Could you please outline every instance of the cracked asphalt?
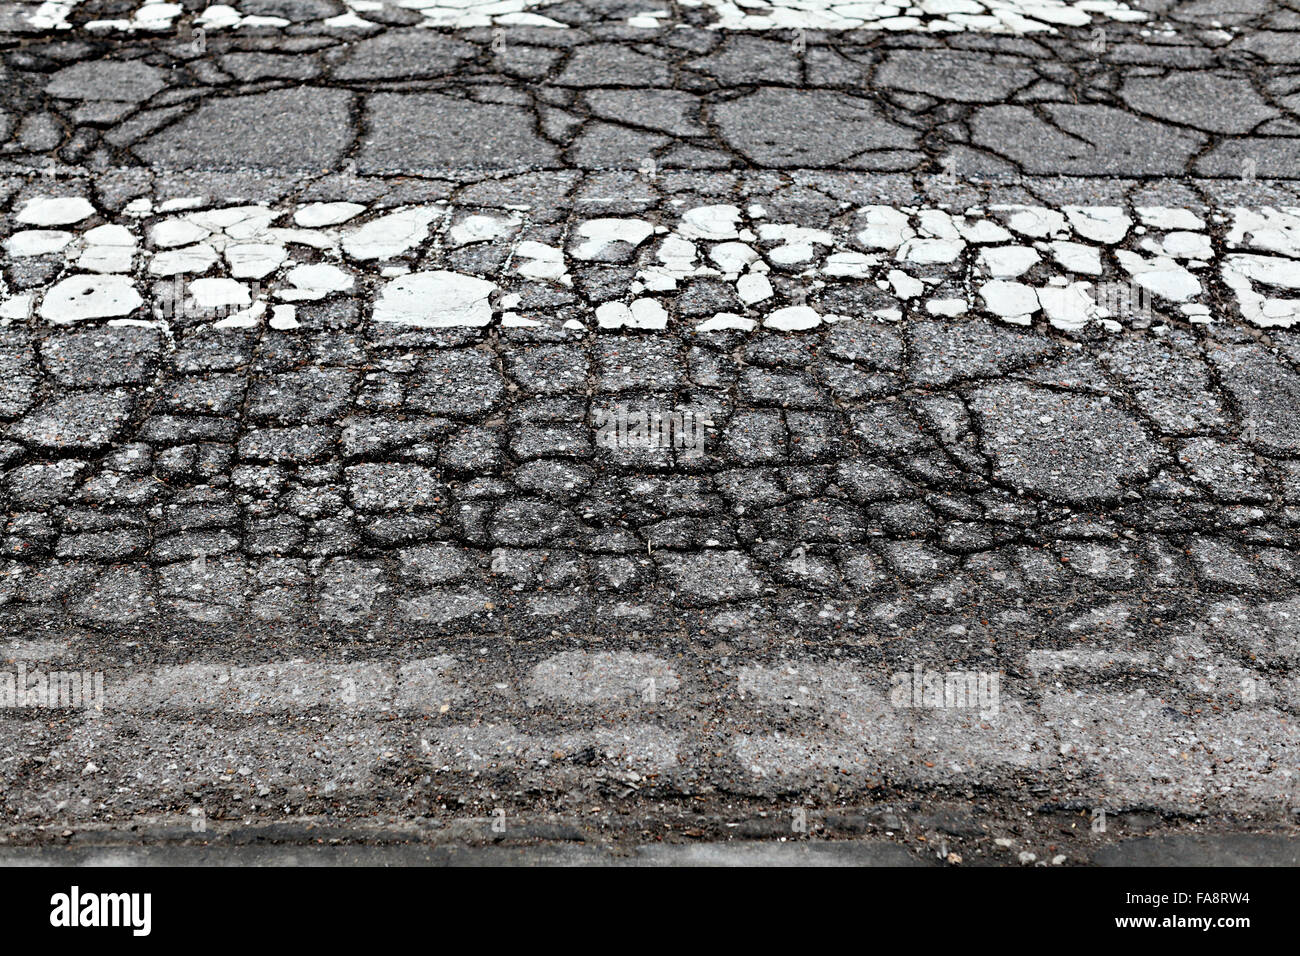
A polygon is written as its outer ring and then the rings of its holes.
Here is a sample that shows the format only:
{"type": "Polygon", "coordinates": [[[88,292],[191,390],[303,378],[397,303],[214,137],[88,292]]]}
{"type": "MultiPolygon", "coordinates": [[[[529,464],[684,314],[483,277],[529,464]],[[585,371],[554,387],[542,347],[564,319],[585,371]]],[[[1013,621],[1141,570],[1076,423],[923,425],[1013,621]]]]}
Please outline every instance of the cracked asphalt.
{"type": "Polygon", "coordinates": [[[64,1],[0,4],[0,835],[5,859],[148,859],[316,844],[415,846],[412,861],[481,852],[490,861],[663,862],[653,843],[780,863],[782,839],[849,862],[1040,865],[1296,861],[1300,788],[1300,4],[1266,0],[836,3],[249,0],[226,4],[64,1]]]}

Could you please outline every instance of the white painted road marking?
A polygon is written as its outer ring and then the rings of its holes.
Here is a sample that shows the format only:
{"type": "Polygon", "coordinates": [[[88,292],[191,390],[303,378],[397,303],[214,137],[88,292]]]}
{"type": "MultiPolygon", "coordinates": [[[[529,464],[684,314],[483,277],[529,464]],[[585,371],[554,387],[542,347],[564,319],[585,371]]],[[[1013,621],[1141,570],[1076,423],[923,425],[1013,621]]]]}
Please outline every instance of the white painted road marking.
{"type": "MultiPolygon", "coordinates": [[[[104,682],[105,709],[56,723],[14,708],[0,722],[0,768],[15,768],[29,752],[50,756],[20,781],[24,806],[86,794],[111,802],[125,785],[137,800],[166,801],[189,786],[228,784],[255,792],[275,788],[322,797],[372,788],[384,767],[419,766],[442,772],[505,771],[559,780],[603,768],[637,774],[699,770],[693,752],[702,747],[737,769],[756,794],[829,773],[843,786],[1004,784],[1027,780],[1050,785],[1057,797],[1113,807],[1140,805],[1197,812],[1228,798],[1236,810],[1276,805],[1294,795],[1300,764],[1300,735],[1284,708],[1260,701],[1217,707],[1185,702],[1178,687],[1164,693],[1060,686],[1065,673],[1103,674],[1125,653],[1029,653],[1028,665],[1053,669],[1050,685],[1004,679],[996,713],[971,706],[900,706],[886,671],[854,663],[799,660],[721,667],[703,681],[693,675],[712,662],[662,658],[642,652],[566,651],[520,667],[498,660],[491,669],[448,655],[404,663],[393,660],[347,663],[285,661],[256,665],[191,664],[163,667],[124,677],[111,669],[104,682]],[[215,708],[223,718],[194,721],[215,708]]],[[[1129,654],[1129,663],[1146,666],[1145,656],[1129,654]]]]}
{"type": "MultiPolygon", "coordinates": [[[[682,7],[705,7],[716,15],[708,28],[728,31],[809,30],[827,31],[866,30],[937,32],[972,32],[1020,35],[1055,32],[1060,25],[1078,27],[1101,21],[1142,22],[1148,15],[1116,0],[922,0],[915,3],[847,0],[679,0],[682,7]]],[[[562,0],[396,0],[396,6],[419,12],[426,26],[459,28],[526,26],[565,29],[569,25],[545,14],[562,0]]],[[[157,33],[172,30],[183,11],[181,3],[146,2],[124,17],[87,21],[86,29],[93,32],[157,33]]],[[[213,31],[289,27],[291,22],[283,17],[244,14],[227,4],[211,4],[192,21],[197,28],[213,31]]],[[[30,5],[22,20],[35,29],[70,30],[72,17],[81,0],[54,0],[30,5]]],[[[367,18],[367,14],[384,6],[377,0],[344,0],[348,12],[318,21],[327,30],[379,30],[381,25],[367,18]]],[[[652,30],[675,27],[670,11],[647,0],[646,9],[629,15],[624,22],[629,27],[652,30]]]]}
{"type": "Polygon", "coordinates": [[[1239,317],[1259,328],[1294,326],[1300,311],[1300,207],[1224,208],[1202,218],[1174,208],[994,206],[953,212],[937,207],[846,207],[829,230],[768,221],[763,210],[722,204],[683,209],[665,217],[574,218],[558,242],[548,226],[533,227],[524,209],[469,213],[443,203],[370,213],[360,202],[339,208],[240,205],[166,213],[141,200],[129,205],[118,223],[102,223],[76,200],[38,197],[24,203],[14,217],[21,226],[2,245],[9,258],[62,254],[66,268],[48,288],[10,294],[0,285],[0,318],[19,319],[32,315],[57,325],[98,319],[166,322],[171,309],[218,310],[211,323],[223,328],[295,327],[293,304],[354,291],[372,299],[375,322],[443,328],[520,327],[543,323],[516,310],[520,280],[573,285],[573,272],[596,260],[639,262],[626,300],[609,302],[566,327],[580,329],[669,329],[673,298],[692,279],[707,278],[730,283],[749,314],[722,313],[693,322],[695,331],[763,328],[794,332],[843,321],[847,317],[779,301],[769,276],[787,274],[813,292],[836,282],[870,282],[899,300],[867,318],[896,322],[906,313],[944,318],[980,313],[1009,324],[1120,330],[1136,311],[1150,320],[1153,309],[1199,324],[1233,317],[1212,312],[1208,286],[1216,274],[1234,292],[1239,317]],[[497,276],[472,276],[416,263],[481,242],[503,249],[505,266],[497,276]],[[156,279],[175,279],[175,301],[146,303],[141,291],[156,279]],[[1121,270],[1107,276],[1101,265],[1103,252],[1113,252],[1121,270]],[[1221,235],[1226,254],[1216,254],[1211,227],[1221,235]],[[939,287],[968,289],[963,298],[937,292],[939,287]]]}

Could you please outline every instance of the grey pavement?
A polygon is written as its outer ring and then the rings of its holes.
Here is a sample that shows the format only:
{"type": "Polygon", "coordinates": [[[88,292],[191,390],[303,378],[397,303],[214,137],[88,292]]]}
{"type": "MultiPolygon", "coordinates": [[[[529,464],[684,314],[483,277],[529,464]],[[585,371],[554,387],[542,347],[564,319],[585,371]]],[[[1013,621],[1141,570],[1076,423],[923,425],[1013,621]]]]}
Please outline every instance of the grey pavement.
{"type": "MultiPolygon", "coordinates": [[[[429,845],[416,843],[315,846],[284,844],[244,846],[113,846],[86,848],[48,846],[27,850],[0,848],[0,866],[152,867],[339,866],[509,867],[665,867],[912,867],[933,864],[893,843],[846,840],[831,842],[744,841],[640,845],[623,848],[549,843],[520,846],[429,845]]],[[[1295,838],[1234,834],[1219,837],[1157,841],[1138,839],[1119,843],[1098,852],[1092,863],[1103,866],[1244,867],[1300,865],[1295,838]]]]}
{"type": "Polygon", "coordinates": [[[586,846],[544,845],[509,847],[425,846],[418,845],[276,846],[240,848],[174,846],[88,850],[45,848],[32,852],[0,852],[0,865],[112,867],[125,866],[436,866],[514,867],[595,866],[623,867],[652,866],[727,867],[747,866],[810,866],[814,867],[915,866],[919,862],[905,850],[891,843],[804,843],[750,842],[733,844],[714,843],[640,846],[618,851],[586,846]]]}
{"type": "Polygon", "coordinates": [[[1271,0],[1153,4],[978,3],[750,5],[508,2],[463,5],[257,0],[236,4],[0,3],[0,622],[0,862],[564,865],[1293,865],[1300,822],[1300,337],[1300,8],[1271,0]]]}
{"type": "MultiPolygon", "coordinates": [[[[1240,15],[1250,4],[1201,1],[1143,20],[1009,36],[976,32],[707,30],[676,23],[649,30],[600,19],[604,6],[592,3],[574,27],[511,26],[428,29],[419,12],[386,7],[366,29],[259,26],[205,30],[189,11],[160,33],[76,28],[55,32],[48,42],[13,33],[4,67],[0,157],[38,168],[63,164],[97,172],[119,167],[294,174],[352,170],[364,176],[420,174],[435,191],[453,171],[639,169],[648,159],[664,170],[805,169],[903,173],[951,171],[964,177],[1052,176],[1240,178],[1245,163],[1260,178],[1295,179],[1300,165],[1298,12],[1280,3],[1259,3],[1255,18],[1240,15]]],[[[73,10],[84,25],[97,5],[81,2],[73,10]]],[[[307,6],[285,2],[245,4],[250,8],[307,6]]]]}

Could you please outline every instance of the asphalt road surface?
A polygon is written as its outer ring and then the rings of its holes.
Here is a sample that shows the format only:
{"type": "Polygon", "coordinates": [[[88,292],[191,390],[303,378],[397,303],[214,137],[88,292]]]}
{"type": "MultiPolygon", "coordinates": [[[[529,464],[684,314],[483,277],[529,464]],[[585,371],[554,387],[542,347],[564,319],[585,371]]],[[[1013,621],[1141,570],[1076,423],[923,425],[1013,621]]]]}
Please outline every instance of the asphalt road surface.
{"type": "Polygon", "coordinates": [[[1292,0],[926,0],[922,2],[565,0],[245,0],[227,4],[0,1],[0,836],[6,861],[307,860],[303,845],[340,844],[333,861],[433,862],[908,862],[955,866],[1296,861],[1300,805],[1300,4],[1292,0]]]}

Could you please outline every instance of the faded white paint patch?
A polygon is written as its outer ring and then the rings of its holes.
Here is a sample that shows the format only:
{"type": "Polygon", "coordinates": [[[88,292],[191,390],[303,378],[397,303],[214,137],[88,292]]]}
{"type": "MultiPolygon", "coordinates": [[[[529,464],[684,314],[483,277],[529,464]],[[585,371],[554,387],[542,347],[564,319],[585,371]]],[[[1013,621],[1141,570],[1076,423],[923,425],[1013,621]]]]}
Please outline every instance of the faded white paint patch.
{"type": "Polygon", "coordinates": [[[667,660],[653,655],[625,651],[607,652],[570,651],[554,655],[537,664],[530,672],[525,685],[530,697],[554,699],[576,704],[588,704],[632,698],[639,698],[654,701],[677,690],[682,682],[667,660]]]}
{"type": "Polygon", "coordinates": [[[393,280],[385,286],[374,309],[373,319],[377,322],[432,328],[459,327],[483,327],[492,321],[492,310],[488,297],[497,287],[491,282],[449,271],[415,272],[393,280]]]}
{"type": "Polygon", "coordinates": [[[415,248],[427,238],[430,225],[444,213],[441,207],[414,207],[387,215],[344,233],[342,237],[342,248],[351,257],[362,261],[393,258],[415,248]]]}
{"type": "Polygon", "coordinates": [[[77,266],[85,271],[104,273],[130,273],[137,249],[136,238],[132,232],[124,226],[109,224],[94,228],[85,234],[85,247],[77,261],[77,266]]]}
{"type": "Polygon", "coordinates": [[[649,298],[640,298],[627,305],[615,302],[602,303],[595,311],[598,327],[608,329],[628,328],[661,330],[667,327],[668,317],[660,302],[649,298]]]}
{"type": "Polygon", "coordinates": [[[521,261],[515,266],[517,274],[529,278],[553,281],[562,281],[566,284],[571,284],[562,250],[533,240],[521,242],[515,251],[521,261]]]}
{"type": "Polygon", "coordinates": [[[251,295],[248,288],[243,284],[230,279],[220,278],[202,278],[191,281],[187,290],[189,299],[193,306],[201,310],[236,307],[245,307],[251,304],[251,295]]]}
{"type": "Polygon", "coordinates": [[[1191,299],[1202,291],[1200,282],[1187,270],[1170,258],[1158,257],[1149,260],[1127,250],[1118,250],[1115,255],[1125,270],[1131,274],[1135,282],[1163,299],[1179,302],[1191,299]]]}
{"type": "Polygon", "coordinates": [[[770,328],[780,331],[796,331],[814,328],[822,324],[822,316],[809,306],[792,306],[773,311],[763,322],[764,327],[770,328]]]}
{"type": "Polygon", "coordinates": [[[467,216],[456,221],[447,232],[449,244],[454,247],[458,247],[483,242],[488,242],[509,236],[519,227],[521,220],[519,216],[497,216],[477,214],[467,216]]]}
{"type": "Polygon", "coordinates": [[[332,293],[346,291],[353,288],[355,284],[355,278],[336,266],[326,263],[297,266],[287,273],[286,278],[295,288],[281,291],[278,296],[285,300],[311,300],[323,298],[332,293]]]}
{"type": "Polygon", "coordinates": [[[1033,314],[1039,309],[1039,302],[1035,290],[1024,284],[998,280],[986,283],[980,287],[980,295],[984,301],[986,309],[999,318],[1010,323],[1020,325],[1029,325],[1033,314]]]}
{"type": "Polygon", "coordinates": [[[304,205],[295,212],[293,219],[296,225],[311,229],[340,224],[350,220],[366,210],[365,205],[349,202],[333,202],[329,203],[315,203],[304,205]]]}
{"type": "Polygon", "coordinates": [[[69,225],[77,223],[95,214],[95,209],[89,201],[80,197],[39,197],[27,201],[19,209],[15,217],[18,223],[40,226],[69,225]]]}
{"type": "Polygon", "coordinates": [[[993,277],[1001,279],[1015,278],[1025,273],[1040,261],[1039,253],[1032,248],[1024,246],[998,246],[981,248],[979,255],[979,263],[993,277]]]}
{"type": "Polygon", "coordinates": [[[47,292],[40,308],[40,317],[57,324],[71,323],[85,320],[127,316],[143,305],[143,300],[130,279],[120,275],[77,275],[62,280],[47,292]]]}
{"type": "Polygon", "coordinates": [[[25,230],[14,233],[4,241],[3,246],[6,252],[13,258],[21,258],[53,254],[63,251],[75,238],[74,233],[58,230],[45,230],[25,230]]]}
{"type": "Polygon", "coordinates": [[[599,258],[618,244],[636,247],[654,232],[654,226],[643,220],[629,219],[603,218],[585,221],[578,226],[576,232],[580,240],[573,248],[572,255],[581,261],[590,261],[599,258]]]}
{"type": "Polygon", "coordinates": [[[683,238],[719,241],[740,238],[737,224],[740,218],[740,211],[736,206],[723,204],[691,208],[684,214],[677,231],[683,238]]]}

